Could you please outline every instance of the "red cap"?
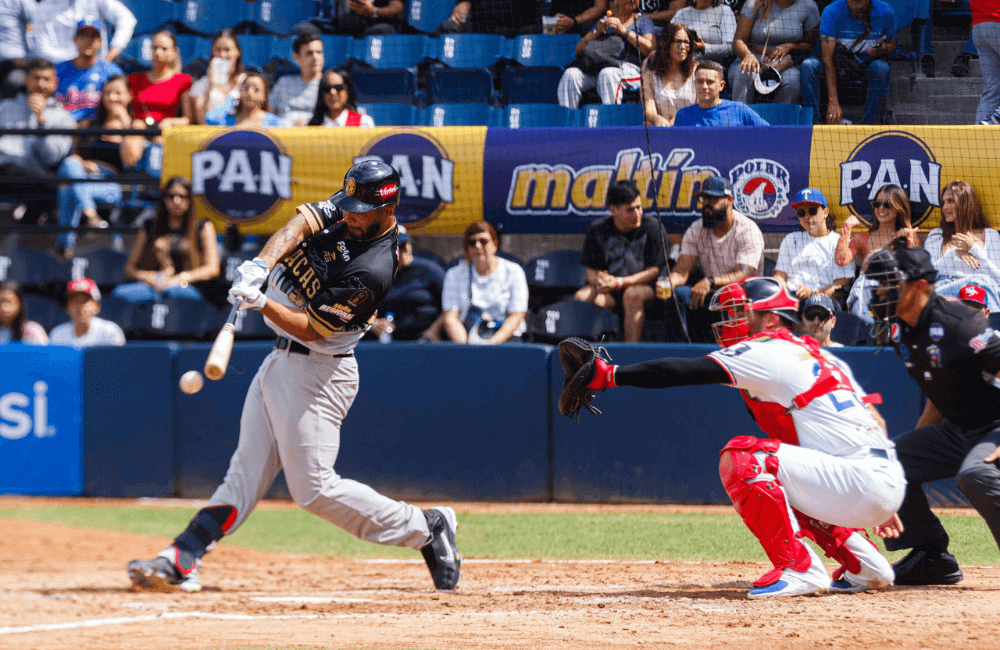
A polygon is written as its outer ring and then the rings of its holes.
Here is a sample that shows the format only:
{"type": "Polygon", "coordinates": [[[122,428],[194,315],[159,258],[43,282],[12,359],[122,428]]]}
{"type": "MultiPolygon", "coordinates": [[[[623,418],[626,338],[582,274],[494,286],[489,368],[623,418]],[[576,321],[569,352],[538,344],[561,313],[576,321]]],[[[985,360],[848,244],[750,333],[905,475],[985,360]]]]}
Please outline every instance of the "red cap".
{"type": "Polygon", "coordinates": [[[958,298],[964,302],[974,303],[978,306],[987,306],[987,299],[985,290],[982,287],[972,284],[961,287],[958,298]]]}
{"type": "Polygon", "coordinates": [[[98,303],[101,299],[101,294],[98,287],[94,281],[86,277],[82,277],[71,281],[67,286],[67,296],[77,293],[84,293],[88,295],[98,303]]]}

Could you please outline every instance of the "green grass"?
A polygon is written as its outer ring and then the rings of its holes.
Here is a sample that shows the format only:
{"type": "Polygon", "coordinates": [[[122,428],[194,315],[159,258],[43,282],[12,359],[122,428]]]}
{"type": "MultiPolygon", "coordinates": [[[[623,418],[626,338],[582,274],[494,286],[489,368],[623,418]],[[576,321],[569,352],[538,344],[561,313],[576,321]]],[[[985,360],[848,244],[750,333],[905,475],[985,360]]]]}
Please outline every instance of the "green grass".
{"type": "MultiPolygon", "coordinates": [[[[459,547],[467,558],[512,558],[746,561],[766,561],[762,549],[736,514],[606,514],[459,514],[459,547]]],[[[300,510],[256,510],[237,532],[225,540],[227,545],[272,552],[360,558],[415,558],[414,551],[362,542],[317,517],[300,510]]],[[[171,538],[183,529],[196,510],[190,508],[108,507],[60,507],[0,508],[0,518],[21,519],[171,538]]],[[[951,549],[965,565],[1000,565],[1000,554],[982,518],[946,515],[941,518],[952,539],[951,549]]],[[[902,556],[903,552],[888,554],[892,560],[902,556]]]]}

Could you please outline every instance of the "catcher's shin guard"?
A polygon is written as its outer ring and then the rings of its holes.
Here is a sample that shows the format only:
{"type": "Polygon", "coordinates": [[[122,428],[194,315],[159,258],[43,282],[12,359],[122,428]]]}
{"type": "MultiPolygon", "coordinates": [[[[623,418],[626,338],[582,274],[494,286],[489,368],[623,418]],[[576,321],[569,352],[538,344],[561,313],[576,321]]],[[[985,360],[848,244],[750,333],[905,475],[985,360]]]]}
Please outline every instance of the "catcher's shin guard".
{"type": "Polygon", "coordinates": [[[854,532],[864,532],[864,529],[857,529],[831,525],[811,518],[798,511],[793,509],[802,534],[813,540],[823,551],[826,556],[838,562],[841,566],[833,573],[833,581],[839,580],[846,571],[857,575],[861,570],[861,561],[846,542],[854,532]]]}
{"type": "Polygon", "coordinates": [[[720,453],[720,477],[737,511],[751,531],[758,539],[775,568],[754,582],[755,587],[767,586],[779,580],[787,567],[802,573],[811,567],[811,555],[799,538],[785,495],[777,476],[778,460],[775,454],[781,442],[770,439],[760,439],[750,436],[740,436],[730,440],[720,453]],[[762,455],[764,467],[758,460],[762,455]]]}

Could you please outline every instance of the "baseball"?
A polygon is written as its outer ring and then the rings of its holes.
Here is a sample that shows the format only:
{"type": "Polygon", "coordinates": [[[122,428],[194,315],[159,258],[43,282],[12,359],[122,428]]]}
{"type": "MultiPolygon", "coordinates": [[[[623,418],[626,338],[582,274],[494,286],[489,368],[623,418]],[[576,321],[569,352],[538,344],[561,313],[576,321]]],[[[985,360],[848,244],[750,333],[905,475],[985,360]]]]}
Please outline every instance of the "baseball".
{"type": "Polygon", "coordinates": [[[193,394],[199,392],[203,386],[204,382],[202,374],[196,370],[191,370],[184,373],[181,377],[179,383],[180,389],[187,394],[193,394]]]}

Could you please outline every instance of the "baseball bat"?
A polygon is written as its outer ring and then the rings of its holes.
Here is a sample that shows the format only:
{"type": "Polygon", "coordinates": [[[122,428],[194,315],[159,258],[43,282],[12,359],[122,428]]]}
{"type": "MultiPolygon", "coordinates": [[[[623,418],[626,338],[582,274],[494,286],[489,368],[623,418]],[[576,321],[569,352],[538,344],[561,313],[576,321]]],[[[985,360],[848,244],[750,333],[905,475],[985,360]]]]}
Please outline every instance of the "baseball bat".
{"type": "Polygon", "coordinates": [[[207,357],[204,369],[205,376],[213,380],[221,380],[226,373],[234,341],[235,321],[243,299],[238,298],[232,308],[224,325],[217,336],[207,357]]]}

